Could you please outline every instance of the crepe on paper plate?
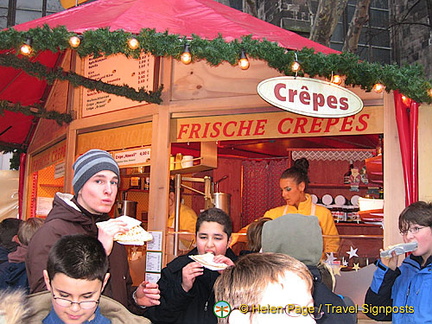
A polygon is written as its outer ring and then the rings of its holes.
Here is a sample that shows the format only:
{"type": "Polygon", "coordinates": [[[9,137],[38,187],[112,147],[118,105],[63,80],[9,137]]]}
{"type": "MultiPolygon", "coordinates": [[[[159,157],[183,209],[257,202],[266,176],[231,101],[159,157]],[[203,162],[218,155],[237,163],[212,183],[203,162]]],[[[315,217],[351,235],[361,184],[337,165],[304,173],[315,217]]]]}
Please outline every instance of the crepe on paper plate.
{"type": "MultiPolygon", "coordinates": [[[[141,221],[128,216],[121,216],[117,218],[123,221],[127,224],[128,231],[126,233],[118,234],[114,235],[114,241],[116,241],[120,244],[127,245],[144,245],[145,241],[150,241],[153,239],[152,235],[143,229],[140,225],[141,221]]],[[[106,222],[98,222],[96,225],[100,228],[105,226],[106,222]]]]}
{"type": "Polygon", "coordinates": [[[218,271],[223,270],[228,267],[228,265],[223,263],[218,263],[213,261],[214,255],[211,253],[205,253],[207,254],[197,255],[193,255],[189,256],[190,258],[204,266],[206,268],[214,271],[218,271]]]}

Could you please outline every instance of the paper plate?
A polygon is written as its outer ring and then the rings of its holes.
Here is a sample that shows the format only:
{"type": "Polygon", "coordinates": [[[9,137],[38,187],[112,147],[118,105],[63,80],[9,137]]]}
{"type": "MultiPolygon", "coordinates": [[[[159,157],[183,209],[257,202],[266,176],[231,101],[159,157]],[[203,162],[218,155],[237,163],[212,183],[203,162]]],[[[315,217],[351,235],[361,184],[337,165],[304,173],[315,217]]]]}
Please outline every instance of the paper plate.
{"type": "Polygon", "coordinates": [[[322,197],[322,201],[324,205],[331,205],[333,202],[333,198],[330,194],[326,194],[322,197]]]}
{"type": "Polygon", "coordinates": [[[318,202],[318,198],[315,194],[311,194],[311,197],[312,203],[317,204],[318,202]]]}
{"type": "Polygon", "coordinates": [[[346,201],[345,197],[342,195],[337,195],[335,198],[335,205],[340,206],[341,206],[345,205],[346,201]]]}
{"type": "Polygon", "coordinates": [[[354,206],[358,206],[358,201],[360,196],[358,195],[354,195],[350,198],[352,199],[350,200],[352,205],[354,206]]]}

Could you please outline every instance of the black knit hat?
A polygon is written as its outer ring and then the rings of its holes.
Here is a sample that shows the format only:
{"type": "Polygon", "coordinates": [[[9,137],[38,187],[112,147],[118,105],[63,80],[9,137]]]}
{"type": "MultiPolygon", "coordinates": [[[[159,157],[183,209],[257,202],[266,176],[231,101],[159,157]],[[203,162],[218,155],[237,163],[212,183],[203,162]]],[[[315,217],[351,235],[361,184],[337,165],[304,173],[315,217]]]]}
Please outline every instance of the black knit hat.
{"type": "Polygon", "coordinates": [[[101,171],[108,170],[114,172],[120,180],[120,175],[119,168],[116,162],[111,155],[107,152],[102,150],[97,149],[93,149],[88,151],[82,155],[77,159],[73,165],[74,173],[73,182],[72,182],[75,195],[79,192],[83,186],[92,176],[101,171]]]}

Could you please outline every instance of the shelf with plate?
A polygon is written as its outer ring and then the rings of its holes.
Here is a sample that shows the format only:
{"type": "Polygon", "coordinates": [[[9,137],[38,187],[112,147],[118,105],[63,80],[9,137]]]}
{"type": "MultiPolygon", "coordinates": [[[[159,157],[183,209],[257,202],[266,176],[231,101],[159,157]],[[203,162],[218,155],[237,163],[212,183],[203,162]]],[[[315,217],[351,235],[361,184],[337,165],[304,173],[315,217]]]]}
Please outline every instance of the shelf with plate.
{"type": "MultiPolygon", "coordinates": [[[[307,185],[311,188],[333,189],[345,189],[349,190],[351,187],[351,185],[350,184],[346,184],[328,183],[310,183],[307,185]]],[[[366,189],[372,185],[368,185],[362,184],[360,186],[359,184],[359,189],[366,189]]]]}

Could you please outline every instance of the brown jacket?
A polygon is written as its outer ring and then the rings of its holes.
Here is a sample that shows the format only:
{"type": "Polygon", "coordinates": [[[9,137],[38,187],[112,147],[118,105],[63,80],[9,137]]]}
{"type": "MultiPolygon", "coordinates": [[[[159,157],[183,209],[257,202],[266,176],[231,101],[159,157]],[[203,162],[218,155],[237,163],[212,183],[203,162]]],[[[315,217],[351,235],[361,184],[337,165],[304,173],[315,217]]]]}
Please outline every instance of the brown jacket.
{"type": "MultiPolygon", "coordinates": [[[[149,324],[151,323],[147,318],[130,313],[124,306],[112,299],[102,295],[99,305],[102,315],[111,320],[111,324],[128,324],[132,323],[137,324],[149,324]]],[[[30,324],[40,324],[50,311],[52,307],[51,294],[47,291],[45,291],[28,296],[28,300],[30,308],[30,315],[21,323],[30,324]]]]}
{"type": "MultiPolygon", "coordinates": [[[[78,206],[72,195],[68,194],[57,193],[54,199],[53,207],[48,215],[44,224],[34,235],[29,244],[26,260],[27,268],[27,272],[30,288],[30,293],[34,293],[47,290],[43,278],[43,271],[46,267],[49,252],[51,248],[58,239],[64,235],[79,234],[83,233],[97,237],[97,229],[96,222],[107,220],[110,215],[95,215],[91,214],[82,208],[78,206]]],[[[112,252],[109,257],[109,265],[110,278],[104,291],[103,294],[116,300],[125,306],[131,311],[142,315],[143,311],[137,307],[132,298],[133,289],[127,258],[127,253],[124,247],[115,242],[113,248],[112,252]]]]}

